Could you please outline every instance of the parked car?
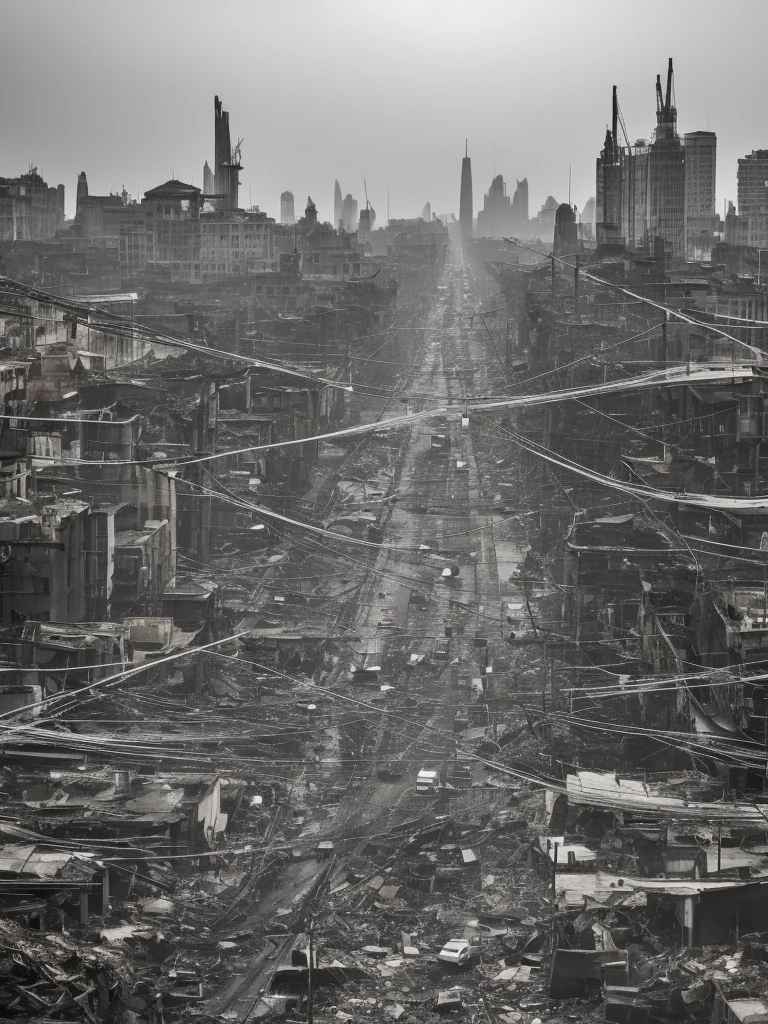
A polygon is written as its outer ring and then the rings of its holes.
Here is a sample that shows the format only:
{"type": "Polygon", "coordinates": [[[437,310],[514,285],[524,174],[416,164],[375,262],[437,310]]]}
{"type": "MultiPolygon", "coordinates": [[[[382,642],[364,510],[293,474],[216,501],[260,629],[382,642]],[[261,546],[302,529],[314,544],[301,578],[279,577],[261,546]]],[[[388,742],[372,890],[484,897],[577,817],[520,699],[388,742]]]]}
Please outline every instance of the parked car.
{"type": "Polygon", "coordinates": [[[470,962],[471,954],[471,946],[468,940],[455,938],[448,941],[443,947],[438,955],[440,961],[458,966],[463,966],[470,962]]]}

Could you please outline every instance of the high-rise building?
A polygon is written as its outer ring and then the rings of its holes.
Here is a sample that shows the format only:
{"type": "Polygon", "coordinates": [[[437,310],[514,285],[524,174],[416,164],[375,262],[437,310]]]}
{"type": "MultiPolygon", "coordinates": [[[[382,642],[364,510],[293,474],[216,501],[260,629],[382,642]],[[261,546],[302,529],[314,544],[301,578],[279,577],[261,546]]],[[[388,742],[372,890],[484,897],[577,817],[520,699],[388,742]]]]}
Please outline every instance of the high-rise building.
{"type": "Polygon", "coordinates": [[[224,210],[238,209],[239,173],[242,168],[240,161],[240,140],[233,149],[231,143],[228,112],[223,110],[221,101],[216,95],[214,104],[215,112],[215,154],[214,187],[215,194],[220,197],[217,201],[217,208],[224,210]]]}
{"type": "Polygon", "coordinates": [[[89,193],[87,178],[85,170],[78,173],[76,197],[76,220],[81,213],[82,200],[88,197],[89,193]]]}
{"type": "Polygon", "coordinates": [[[358,202],[353,198],[351,194],[347,194],[343,200],[342,209],[342,226],[343,230],[349,233],[356,232],[358,225],[358,202]]]}
{"type": "Polygon", "coordinates": [[[364,210],[360,211],[358,230],[358,242],[364,244],[373,229],[375,222],[375,211],[369,203],[364,210]]]}
{"type": "Polygon", "coordinates": [[[647,239],[648,207],[648,175],[650,146],[646,140],[640,139],[633,144],[621,149],[622,177],[622,196],[621,235],[629,248],[636,248],[645,246],[647,239]]]}
{"type": "Polygon", "coordinates": [[[684,134],[685,170],[685,210],[684,231],[686,260],[707,259],[711,254],[716,213],[715,205],[716,183],[716,152],[717,140],[715,132],[699,131],[684,134]]]}
{"type": "Polygon", "coordinates": [[[738,216],[743,217],[768,213],[768,149],[753,150],[753,152],[738,160],[737,180],[738,216]]]}
{"type": "Polygon", "coordinates": [[[557,256],[571,256],[579,251],[579,240],[575,209],[568,203],[562,203],[557,208],[555,212],[553,247],[553,253],[557,256]]]}
{"type": "Polygon", "coordinates": [[[530,220],[530,227],[534,236],[543,242],[548,243],[552,241],[554,237],[556,218],[557,212],[559,205],[556,199],[550,195],[545,201],[536,217],[530,220]]]}
{"type": "Polygon", "coordinates": [[[633,249],[642,247],[654,250],[659,243],[675,260],[707,258],[711,250],[715,218],[716,135],[711,132],[691,132],[681,138],[677,129],[677,112],[674,103],[673,60],[669,58],[666,91],[662,91],[661,76],[656,79],[656,127],[651,143],[641,139],[621,147],[618,142],[619,125],[626,136],[614,85],[612,120],[597,164],[596,187],[596,235],[598,243],[613,243],[633,249]]]}
{"type": "Polygon", "coordinates": [[[343,216],[343,203],[341,189],[338,180],[335,180],[334,191],[334,216],[333,225],[334,229],[338,231],[341,227],[343,216]]]}
{"type": "Polygon", "coordinates": [[[738,193],[738,213],[731,202],[725,220],[725,239],[728,244],[768,250],[768,150],[754,150],[738,161],[737,179],[738,193]]]}
{"type": "Polygon", "coordinates": [[[431,223],[432,216],[431,211],[431,205],[429,201],[427,201],[424,206],[421,212],[421,219],[431,223]]]}
{"type": "Polygon", "coordinates": [[[64,227],[65,212],[64,208],[65,192],[63,184],[49,187],[35,167],[30,166],[28,172],[16,178],[0,178],[0,241],[38,240],[52,238],[64,227]]]}
{"type": "Polygon", "coordinates": [[[594,240],[595,236],[595,218],[596,202],[595,197],[590,197],[583,206],[579,220],[579,230],[581,239],[586,240],[594,240]]]}
{"type": "Polygon", "coordinates": [[[214,174],[206,160],[203,170],[203,194],[207,196],[213,195],[215,191],[215,179],[214,174]]]}
{"type": "Polygon", "coordinates": [[[506,188],[502,175],[495,175],[488,192],[484,195],[484,208],[478,211],[477,220],[477,232],[479,237],[503,237],[512,233],[512,203],[510,197],[506,193],[506,188]]]}
{"type": "Polygon", "coordinates": [[[291,191],[284,191],[281,195],[281,210],[280,223],[286,225],[295,225],[294,196],[291,191]]]}
{"type": "Polygon", "coordinates": [[[657,109],[657,124],[650,147],[648,170],[648,231],[650,245],[657,237],[663,240],[665,248],[670,250],[673,257],[680,259],[684,257],[685,249],[684,225],[685,221],[685,149],[677,131],[677,112],[673,102],[673,61],[669,58],[666,87],[666,92],[662,94],[661,77],[657,76],[656,87],[657,109]]]}
{"type": "Polygon", "coordinates": [[[469,237],[473,235],[473,198],[471,164],[471,160],[468,156],[468,149],[465,141],[465,156],[462,160],[460,195],[460,208],[459,219],[462,234],[469,237]]]}
{"type": "Polygon", "coordinates": [[[516,183],[516,189],[512,201],[511,209],[512,221],[512,234],[516,236],[528,237],[529,231],[529,209],[528,186],[527,177],[516,183]]]}
{"type": "Polygon", "coordinates": [[[596,163],[596,236],[598,245],[625,245],[622,233],[623,172],[620,148],[618,142],[618,108],[617,89],[614,84],[612,99],[612,121],[611,128],[607,129],[603,147],[596,163]]]}

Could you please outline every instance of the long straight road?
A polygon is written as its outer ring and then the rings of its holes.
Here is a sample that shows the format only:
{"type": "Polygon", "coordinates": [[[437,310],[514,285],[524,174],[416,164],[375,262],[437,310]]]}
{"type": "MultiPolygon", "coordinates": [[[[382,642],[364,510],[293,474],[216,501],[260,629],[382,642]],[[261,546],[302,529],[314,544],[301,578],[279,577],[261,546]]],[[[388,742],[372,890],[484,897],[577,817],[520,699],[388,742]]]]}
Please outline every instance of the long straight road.
{"type": "MultiPolygon", "coordinates": [[[[457,750],[451,727],[458,702],[468,700],[450,685],[451,673],[446,664],[432,661],[435,642],[450,633],[448,659],[457,661],[464,674],[481,674],[474,634],[487,630],[488,610],[499,606],[490,516],[476,512],[481,487],[470,431],[458,416],[443,420],[407,423],[397,489],[399,498],[386,525],[384,541],[362,588],[353,625],[370,649],[379,649],[382,667],[381,680],[394,686],[395,698],[379,712],[370,710],[370,699],[378,693],[379,684],[347,691],[367,704],[365,715],[369,746],[379,754],[402,758],[407,770],[402,780],[388,783],[377,778],[375,761],[364,761],[354,769],[356,784],[348,787],[328,828],[316,838],[333,837],[340,857],[357,847],[360,836],[392,830],[398,820],[431,811],[421,798],[414,796],[414,779],[421,760],[437,767],[457,750]],[[424,546],[432,553],[447,551],[460,568],[460,576],[446,580],[435,563],[405,566],[392,548],[424,546]],[[427,668],[405,669],[410,654],[424,654],[427,668]],[[448,444],[441,452],[432,448],[432,434],[445,434],[448,444]],[[423,581],[421,586],[402,579],[404,572],[423,581]],[[419,590],[427,603],[410,600],[419,590]],[[409,711],[403,712],[402,696],[409,698],[409,711]],[[388,711],[395,707],[401,717],[389,718],[388,711]]],[[[410,384],[412,392],[433,396],[442,405],[464,400],[468,379],[478,386],[486,375],[482,362],[486,355],[468,328],[468,312],[474,312],[470,278],[456,237],[448,251],[441,281],[425,313],[424,362],[410,384]]],[[[287,866],[279,883],[249,910],[244,927],[263,932],[279,909],[291,910],[298,926],[305,901],[327,864],[308,859],[287,866]]],[[[210,1013],[235,1012],[241,1020],[250,1014],[278,961],[259,948],[248,965],[207,1002],[210,1013]]]]}

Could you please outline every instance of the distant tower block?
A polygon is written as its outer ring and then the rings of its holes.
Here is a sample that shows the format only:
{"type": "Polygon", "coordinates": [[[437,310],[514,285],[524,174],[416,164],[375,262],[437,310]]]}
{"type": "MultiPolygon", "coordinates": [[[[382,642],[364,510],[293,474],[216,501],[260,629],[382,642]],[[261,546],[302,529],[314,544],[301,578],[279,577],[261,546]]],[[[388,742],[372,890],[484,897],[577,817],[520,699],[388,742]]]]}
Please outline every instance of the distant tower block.
{"type": "Polygon", "coordinates": [[[76,197],[76,219],[81,212],[81,203],[82,199],[87,198],[89,194],[86,172],[82,171],[78,175],[76,197]]]}
{"type": "Polygon", "coordinates": [[[431,211],[431,205],[429,200],[424,206],[421,212],[421,219],[422,219],[430,223],[432,218],[431,211]]]}
{"type": "Polygon", "coordinates": [[[512,233],[517,236],[528,237],[529,231],[529,210],[528,187],[527,177],[517,182],[516,189],[513,197],[511,210],[512,214],[512,233]]]}
{"type": "Polygon", "coordinates": [[[333,225],[334,229],[338,231],[340,229],[343,216],[343,203],[341,189],[338,180],[335,180],[334,193],[334,220],[333,225]]]}
{"type": "Polygon", "coordinates": [[[218,196],[217,207],[223,210],[238,210],[239,173],[242,168],[240,161],[240,141],[233,150],[231,143],[228,112],[224,111],[217,95],[215,101],[215,151],[214,192],[218,196]]]}
{"type": "Polygon", "coordinates": [[[358,242],[365,243],[375,223],[375,212],[370,203],[366,208],[360,211],[358,230],[358,242]]]}
{"type": "Polygon", "coordinates": [[[203,194],[207,196],[213,195],[215,192],[215,176],[206,159],[203,170],[203,194]]]}
{"type": "Polygon", "coordinates": [[[285,191],[281,193],[280,204],[281,214],[280,221],[282,225],[295,225],[294,198],[294,194],[290,191],[285,191]]]}
{"type": "Polygon", "coordinates": [[[353,198],[351,194],[347,194],[344,199],[342,206],[342,223],[344,232],[352,233],[356,231],[358,226],[358,201],[353,198]]]}
{"type": "Polygon", "coordinates": [[[558,205],[555,216],[553,251],[554,255],[558,256],[573,255],[579,251],[578,229],[576,219],[575,209],[568,202],[558,205]]]}
{"type": "Polygon", "coordinates": [[[462,160],[462,166],[460,196],[460,208],[459,219],[462,234],[470,238],[473,233],[473,202],[471,160],[468,156],[468,151],[465,144],[465,156],[462,160]]]}

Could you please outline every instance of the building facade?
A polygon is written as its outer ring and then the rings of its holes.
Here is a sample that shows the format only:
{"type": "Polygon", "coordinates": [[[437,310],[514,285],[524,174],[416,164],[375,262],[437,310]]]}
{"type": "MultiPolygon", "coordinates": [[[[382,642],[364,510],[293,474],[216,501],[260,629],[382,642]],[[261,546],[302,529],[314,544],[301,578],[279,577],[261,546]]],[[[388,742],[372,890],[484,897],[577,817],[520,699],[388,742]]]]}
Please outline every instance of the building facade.
{"type": "Polygon", "coordinates": [[[506,193],[506,188],[502,175],[495,176],[488,191],[485,195],[483,209],[478,211],[477,220],[477,232],[479,237],[503,237],[512,233],[512,204],[511,199],[506,193]]]}
{"type": "Polygon", "coordinates": [[[294,196],[291,191],[284,191],[281,195],[281,209],[280,224],[291,226],[295,224],[294,196]]]}
{"type": "Polygon", "coordinates": [[[0,178],[0,241],[32,241],[52,238],[64,227],[65,213],[64,205],[65,197],[64,185],[48,186],[34,166],[28,172],[16,178],[0,178]]]}
{"type": "Polygon", "coordinates": [[[768,149],[753,150],[753,152],[738,160],[737,179],[738,212],[739,216],[744,217],[768,213],[768,149]]]}
{"type": "Polygon", "coordinates": [[[462,234],[471,237],[473,233],[473,218],[474,220],[471,160],[466,152],[462,162],[460,196],[460,211],[459,218],[462,234]]]}
{"type": "Polygon", "coordinates": [[[240,142],[233,148],[231,142],[228,112],[223,110],[221,101],[217,95],[214,102],[215,124],[215,148],[214,191],[217,197],[217,208],[225,210],[239,209],[239,173],[242,168],[240,161],[240,142]]]}
{"type": "Polygon", "coordinates": [[[684,134],[685,174],[685,208],[684,235],[685,255],[687,260],[700,260],[709,257],[712,249],[715,219],[716,173],[716,151],[717,141],[715,132],[698,131],[684,134]]]}

